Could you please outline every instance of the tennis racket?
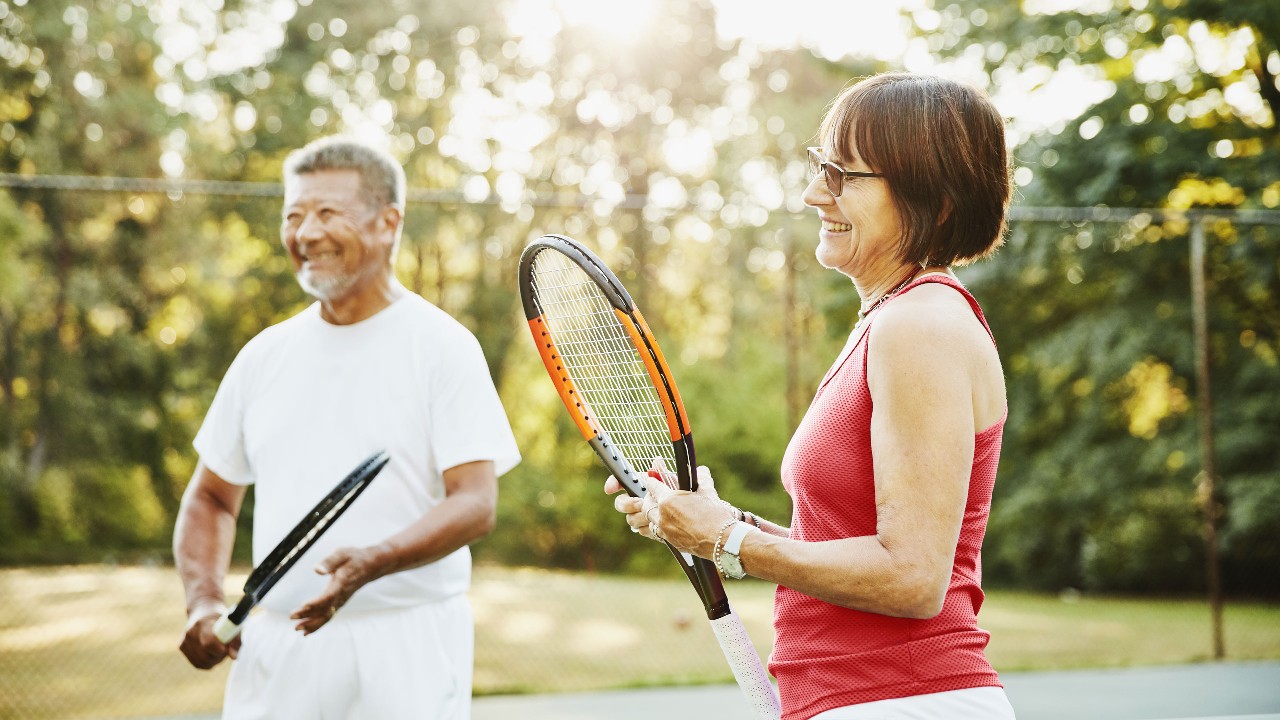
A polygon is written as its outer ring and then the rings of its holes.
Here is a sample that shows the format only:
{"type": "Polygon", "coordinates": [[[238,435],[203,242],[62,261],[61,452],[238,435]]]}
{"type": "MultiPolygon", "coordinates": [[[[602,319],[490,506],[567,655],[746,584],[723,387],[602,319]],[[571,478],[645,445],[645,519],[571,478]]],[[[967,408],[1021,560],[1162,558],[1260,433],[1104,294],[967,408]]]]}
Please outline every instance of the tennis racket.
{"type": "Polygon", "coordinates": [[[223,613],[212,628],[220,642],[228,643],[239,634],[241,626],[250,612],[301,557],[334,523],[382,470],[390,459],[386,451],[378,451],[360,464],[309,512],[303,518],[250,574],[244,586],[242,599],[231,609],[223,613]]]}
{"type": "MultiPolygon", "coordinates": [[[[525,247],[519,266],[520,293],[528,324],[542,359],[577,428],[630,495],[643,498],[651,460],[662,457],[668,469],[674,469],[675,481],[661,480],[689,492],[697,489],[695,453],[690,425],[673,378],[655,339],[622,283],[594,253],[570,238],[547,234],[525,247]]],[[[715,634],[742,691],[761,718],[780,718],[779,700],[739,617],[733,612],[716,568],[710,561],[679,552],[667,544],[702,600],[715,634]]]]}

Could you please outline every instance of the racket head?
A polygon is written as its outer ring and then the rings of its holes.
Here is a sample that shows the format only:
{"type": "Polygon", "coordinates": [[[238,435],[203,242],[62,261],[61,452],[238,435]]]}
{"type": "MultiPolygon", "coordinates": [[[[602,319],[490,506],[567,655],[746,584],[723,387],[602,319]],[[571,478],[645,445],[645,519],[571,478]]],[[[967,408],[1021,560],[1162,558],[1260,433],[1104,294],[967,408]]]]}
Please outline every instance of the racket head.
{"type": "Polygon", "coordinates": [[[251,573],[244,586],[244,598],[225,616],[237,627],[243,623],[249,612],[338,519],[365,490],[390,461],[390,457],[384,450],[379,450],[364,460],[344,478],[302,518],[251,573]]]}
{"type": "MultiPolygon", "coordinates": [[[[662,457],[673,477],[659,476],[659,480],[681,489],[697,490],[692,432],[677,387],[656,340],[622,283],[596,255],[579,243],[563,235],[545,235],[527,246],[521,257],[519,279],[521,297],[527,321],[542,360],[577,428],[630,494],[642,498],[651,457],[662,457]]],[[[732,612],[718,572],[710,561],[681,553],[668,544],[702,601],[734,676],[760,718],[775,720],[781,715],[778,699],[738,617],[732,612]]]]}
{"type": "MultiPolygon", "coordinates": [[[[658,477],[674,488],[696,491],[696,459],[691,428],[671,371],[649,327],[620,280],[597,256],[581,244],[563,235],[546,235],[531,243],[522,254],[519,280],[527,321],[545,366],[579,431],[630,494],[643,498],[652,460],[659,457],[667,470],[658,477]]],[[[698,593],[711,620],[731,612],[718,572],[709,561],[679,552],[668,545],[698,593]]]]}
{"type": "Polygon", "coordinates": [[[663,479],[674,488],[696,490],[695,456],[690,425],[680,395],[660,347],[624,285],[599,257],[579,242],[562,235],[546,235],[529,244],[522,254],[519,273],[520,292],[527,322],[545,366],[581,435],[589,442],[631,494],[642,497],[644,480],[654,458],[661,458],[667,471],[663,479]]]}

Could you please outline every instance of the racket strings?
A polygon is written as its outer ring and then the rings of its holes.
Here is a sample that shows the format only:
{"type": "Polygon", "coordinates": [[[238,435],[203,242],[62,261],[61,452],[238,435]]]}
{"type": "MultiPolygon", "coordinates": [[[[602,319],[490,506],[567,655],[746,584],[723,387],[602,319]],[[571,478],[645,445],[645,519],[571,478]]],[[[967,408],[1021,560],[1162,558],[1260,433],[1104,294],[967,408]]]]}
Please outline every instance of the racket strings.
{"type": "MultiPolygon", "coordinates": [[[[654,458],[662,458],[668,470],[675,471],[676,463],[667,423],[667,414],[632,338],[615,313],[612,305],[590,276],[577,265],[557,252],[543,251],[534,258],[532,276],[539,308],[570,378],[599,426],[632,467],[643,472],[651,466],[654,458]]],[[[674,486],[674,475],[665,481],[674,486]]]]}

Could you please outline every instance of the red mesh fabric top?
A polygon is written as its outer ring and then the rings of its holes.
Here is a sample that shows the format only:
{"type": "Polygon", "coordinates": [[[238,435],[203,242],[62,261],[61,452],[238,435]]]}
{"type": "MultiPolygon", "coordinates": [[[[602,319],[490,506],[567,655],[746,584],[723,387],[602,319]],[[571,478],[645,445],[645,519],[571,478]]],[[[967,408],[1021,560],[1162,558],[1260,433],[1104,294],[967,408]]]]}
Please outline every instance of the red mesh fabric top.
{"type": "MultiPolygon", "coordinates": [[[[990,634],[978,628],[976,617],[982,603],[980,550],[988,518],[1006,414],[999,422],[977,434],[968,496],[949,586],[941,613],[927,620],[905,619],[841,608],[779,585],[776,591],[774,621],[777,640],[768,667],[778,680],[784,720],[801,720],[833,708],[886,699],[983,686],[1000,686],[997,675],[983,654],[990,634]]],[[[791,538],[811,542],[877,534],[877,522],[870,433],[872,401],[866,380],[867,332],[878,311],[872,312],[828,373],[785,452],[781,479],[793,502],[791,538]]],[[[913,282],[902,293],[929,282],[944,284],[962,293],[986,328],[986,322],[976,301],[959,282],[946,275],[927,275],[913,282]]]]}

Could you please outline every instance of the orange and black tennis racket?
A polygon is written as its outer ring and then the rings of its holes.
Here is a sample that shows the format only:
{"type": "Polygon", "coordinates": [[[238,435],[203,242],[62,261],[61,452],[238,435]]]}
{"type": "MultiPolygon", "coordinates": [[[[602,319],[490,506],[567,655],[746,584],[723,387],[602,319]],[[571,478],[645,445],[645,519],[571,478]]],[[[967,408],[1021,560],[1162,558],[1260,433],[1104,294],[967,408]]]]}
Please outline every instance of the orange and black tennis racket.
{"type": "MultiPolygon", "coordinates": [[[[643,498],[651,476],[646,472],[654,458],[662,458],[675,477],[662,479],[677,489],[696,491],[696,465],[691,427],[673,378],[656,340],[621,282],[595,254],[567,236],[545,235],[525,248],[519,265],[519,286],[527,321],[542,359],[577,428],[630,495],[643,498]]],[[[733,612],[715,566],[708,560],[682,553],[668,545],[699,595],[736,680],[754,709],[765,719],[781,717],[776,693],[738,616],[733,612]]]]}

